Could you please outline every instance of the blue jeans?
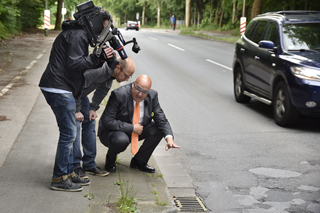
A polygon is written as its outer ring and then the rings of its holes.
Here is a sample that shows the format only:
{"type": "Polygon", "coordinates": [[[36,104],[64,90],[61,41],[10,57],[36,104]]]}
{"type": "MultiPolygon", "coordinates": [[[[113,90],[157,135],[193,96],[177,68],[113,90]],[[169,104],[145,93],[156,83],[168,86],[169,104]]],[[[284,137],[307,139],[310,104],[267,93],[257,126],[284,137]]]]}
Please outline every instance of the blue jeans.
{"type": "Polygon", "coordinates": [[[85,98],[81,98],[81,108],[80,112],[82,113],[84,117],[84,122],[76,121],[77,129],[77,133],[76,138],[73,149],[73,154],[74,158],[73,163],[74,168],[81,167],[81,160],[84,169],[87,170],[91,169],[96,167],[95,159],[96,155],[96,130],[95,132],[96,121],[94,120],[89,121],[90,102],[88,97],[83,97],[85,98]],[[83,155],[82,157],[81,148],[81,142],[82,140],[83,155]],[[82,131],[81,129],[82,126],[82,131]]]}
{"type": "Polygon", "coordinates": [[[64,175],[67,175],[73,172],[73,144],[75,140],[76,136],[76,126],[75,117],[76,105],[75,100],[72,93],[54,93],[48,92],[41,90],[47,102],[50,106],[55,115],[60,134],[56,153],[55,162],[53,173],[54,178],[60,177],[64,175]]]}

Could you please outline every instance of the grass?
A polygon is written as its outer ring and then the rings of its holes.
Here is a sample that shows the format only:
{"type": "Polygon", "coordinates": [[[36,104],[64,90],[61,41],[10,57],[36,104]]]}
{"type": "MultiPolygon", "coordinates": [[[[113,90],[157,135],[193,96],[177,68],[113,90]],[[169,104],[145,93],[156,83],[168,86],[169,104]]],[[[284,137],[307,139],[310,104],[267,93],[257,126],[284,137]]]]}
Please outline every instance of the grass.
{"type": "MultiPolygon", "coordinates": [[[[167,204],[167,202],[160,202],[159,199],[159,193],[160,192],[156,191],[155,184],[153,183],[150,185],[153,187],[152,194],[154,194],[155,202],[158,206],[166,206],[167,204]]],[[[148,178],[149,176],[150,180],[151,178],[156,177],[162,178],[163,177],[162,174],[159,174],[155,176],[156,175],[150,174],[146,174],[148,178]]]]}
{"type": "Polygon", "coordinates": [[[235,44],[238,39],[239,41],[239,37],[227,36],[220,36],[222,37],[212,36],[205,33],[196,33],[192,31],[186,30],[182,30],[181,33],[182,34],[190,35],[198,37],[207,39],[216,40],[222,41],[235,44]]]}
{"type": "Polygon", "coordinates": [[[137,208],[137,204],[138,204],[137,200],[134,196],[135,192],[134,193],[134,188],[133,186],[129,187],[128,181],[123,180],[122,175],[121,177],[120,172],[118,169],[118,180],[116,181],[115,182],[116,185],[119,185],[120,194],[121,196],[119,200],[115,203],[116,208],[118,209],[119,213],[136,213],[140,211],[137,208]]]}

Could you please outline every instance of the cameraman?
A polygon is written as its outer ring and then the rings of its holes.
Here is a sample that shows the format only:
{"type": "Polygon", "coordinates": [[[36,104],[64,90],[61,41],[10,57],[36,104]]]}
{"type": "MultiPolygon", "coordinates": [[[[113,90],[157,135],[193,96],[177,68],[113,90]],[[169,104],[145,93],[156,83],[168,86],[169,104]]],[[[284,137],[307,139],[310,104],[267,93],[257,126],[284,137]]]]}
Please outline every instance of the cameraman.
{"type": "MultiPolygon", "coordinates": [[[[83,178],[88,178],[86,173],[102,177],[106,176],[110,173],[103,170],[95,164],[96,150],[96,133],[95,129],[96,125],[95,119],[97,118],[96,110],[98,110],[100,104],[107,94],[111,87],[114,79],[119,83],[126,81],[134,74],[135,68],[133,60],[129,57],[123,61],[120,56],[116,60],[114,56],[114,60],[110,62],[105,62],[102,67],[95,69],[86,71],[84,74],[85,81],[81,97],[82,98],[75,101],[77,106],[76,111],[77,134],[73,148],[73,154],[74,158],[72,167],[73,167],[76,174],[83,178]],[[95,89],[91,104],[87,95],[94,91],[95,89]],[[83,155],[82,157],[80,141],[81,141],[83,151],[83,155]],[[82,168],[81,165],[81,160],[82,162],[82,168]]],[[[106,48],[108,52],[114,50],[111,48],[106,48]]]]}
{"type": "MultiPolygon", "coordinates": [[[[58,35],[53,44],[48,64],[40,80],[39,86],[47,102],[50,106],[55,115],[60,134],[56,154],[51,185],[51,189],[55,190],[72,191],[82,191],[82,185],[90,185],[90,180],[81,178],[69,168],[73,161],[73,146],[76,136],[76,121],[75,117],[76,107],[75,98],[80,97],[84,81],[83,73],[87,70],[95,68],[100,64],[100,58],[93,54],[89,55],[88,50],[90,39],[84,28],[75,20],[69,20],[62,23],[62,27],[63,31],[58,35]]],[[[99,14],[102,19],[104,27],[108,24],[108,20],[110,20],[110,15],[107,11],[100,9],[99,14]]]]}

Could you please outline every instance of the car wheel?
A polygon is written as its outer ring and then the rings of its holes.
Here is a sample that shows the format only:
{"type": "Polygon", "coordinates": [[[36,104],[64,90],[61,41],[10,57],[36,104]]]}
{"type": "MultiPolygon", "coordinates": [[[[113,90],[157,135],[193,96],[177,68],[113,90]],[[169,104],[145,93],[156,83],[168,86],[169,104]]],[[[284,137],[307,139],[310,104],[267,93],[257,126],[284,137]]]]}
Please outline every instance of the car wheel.
{"type": "Polygon", "coordinates": [[[273,99],[273,111],[275,120],[278,125],[283,127],[287,126],[291,126],[295,124],[299,117],[299,113],[294,107],[291,102],[288,90],[285,83],[281,80],[276,86],[273,99]]]}
{"type": "Polygon", "coordinates": [[[251,99],[250,97],[243,94],[245,88],[244,83],[242,72],[240,67],[237,67],[234,73],[234,95],[237,102],[242,103],[248,103],[251,99]]]}

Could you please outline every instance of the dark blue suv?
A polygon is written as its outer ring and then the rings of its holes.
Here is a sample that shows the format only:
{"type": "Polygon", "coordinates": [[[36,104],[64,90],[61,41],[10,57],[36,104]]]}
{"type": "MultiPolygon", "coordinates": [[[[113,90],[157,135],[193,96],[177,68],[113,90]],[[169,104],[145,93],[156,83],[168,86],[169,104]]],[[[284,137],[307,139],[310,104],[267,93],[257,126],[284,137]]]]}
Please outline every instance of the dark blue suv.
{"type": "Polygon", "coordinates": [[[277,124],[281,126],[289,126],[294,124],[298,119],[300,115],[311,116],[318,116],[320,113],[320,11],[282,11],[278,12],[272,12],[260,15],[252,20],[248,25],[245,32],[236,43],[233,66],[234,86],[234,95],[237,102],[242,103],[248,103],[252,97],[266,104],[273,106],[274,117],[277,124]]]}

